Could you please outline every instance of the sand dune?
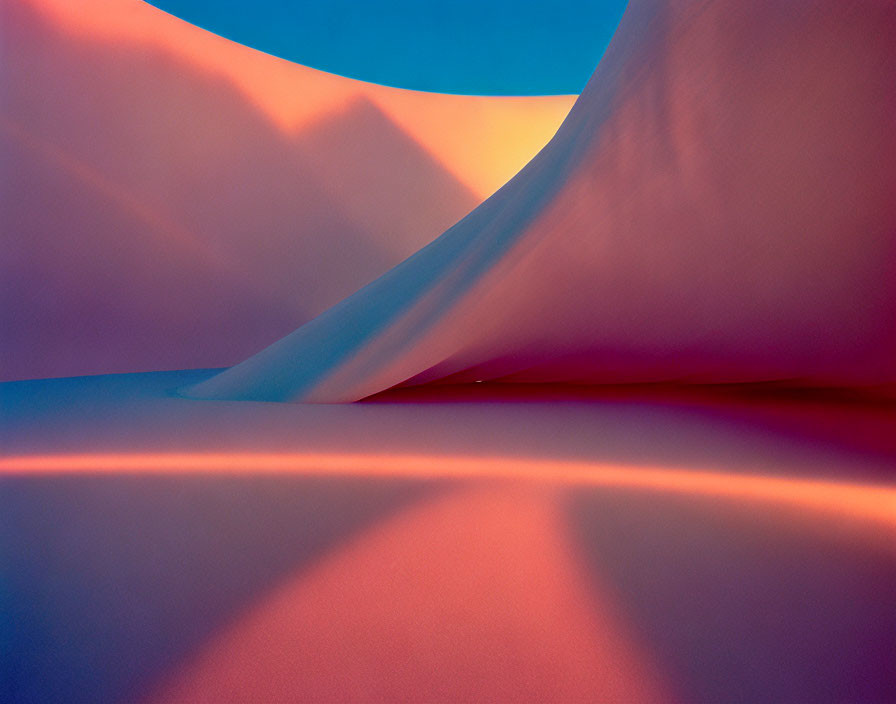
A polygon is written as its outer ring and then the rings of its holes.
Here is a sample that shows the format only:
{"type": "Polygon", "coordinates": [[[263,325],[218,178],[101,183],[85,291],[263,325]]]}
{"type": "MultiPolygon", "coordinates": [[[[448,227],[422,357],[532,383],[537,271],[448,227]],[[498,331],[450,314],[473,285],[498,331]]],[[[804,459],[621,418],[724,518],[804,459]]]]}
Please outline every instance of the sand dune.
{"type": "MultiPolygon", "coordinates": [[[[0,107],[4,257],[0,261],[0,379],[231,365],[273,342],[401,261],[475,206],[483,197],[465,185],[472,172],[459,165],[445,166],[407,125],[427,122],[426,110],[415,116],[415,104],[386,107],[375,87],[297,66],[225,41],[140,2],[77,4],[13,0],[2,8],[2,99],[0,107]],[[248,94],[240,66],[280,76],[282,81],[248,94]],[[289,103],[298,99],[305,112],[294,124],[282,124],[277,97],[289,103]],[[90,18],[105,25],[104,32],[82,26],[90,18]]],[[[497,117],[512,132],[497,143],[525,160],[525,134],[534,139],[548,122],[536,120],[514,133],[512,127],[539,98],[517,106],[517,120],[497,117]]],[[[459,103],[454,112],[480,114],[482,101],[447,95],[459,103]]],[[[421,93],[417,102],[440,101],[421,93]]]]}
{"type": "Polygon", "coordinates": [[[896,11],[891,3],[818,1],[798,4],[769,0],[746,7],[729,0],[700,4],[670,0],[632,1],[602,62],[553,141],[506,186],[435,241],[383,277],[262,352],[190,391],[201,397],[350,402],[396,385],[444,381],[504,380],[526,382],[770,382],[820,386],[891,385],[896,379],[896,238],[896,97],[888,78],[896,73],[896,11]]]}

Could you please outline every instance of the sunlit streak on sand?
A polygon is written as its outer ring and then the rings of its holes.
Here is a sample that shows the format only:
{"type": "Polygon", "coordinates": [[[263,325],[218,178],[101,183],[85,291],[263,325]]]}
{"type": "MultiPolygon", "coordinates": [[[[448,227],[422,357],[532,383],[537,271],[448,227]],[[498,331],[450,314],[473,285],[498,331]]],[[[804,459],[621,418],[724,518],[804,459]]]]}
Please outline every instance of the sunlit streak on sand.
{"type": "Polygon", "coordinates": [[[551,701],[657,702],[670,700],[666,679],[609,589],[589,578],[568,541],[564,517],[552,494],[518,488],[507,491],[492,487],[459,492],[439,501],[427,502],[367,531],[311,569],[295,574],[273,593],[246,610],[174,674],[150,702],[281,701],[294,695],[304,701],[551,701]]]}
{"type": "Polygon", "coordinates": [[[689,470],[677,468],[641,467],[582,461],[520,458],[407,455],[280,453],[176,453],[88,454],[15,456],[0,459],[0,474],[121,473],[275,473],[402,478],[471,478],[529,480],[563,484],[710,496],[767,503],[838,514],[896,527],[896,488],[890,486],[689,470]]]}

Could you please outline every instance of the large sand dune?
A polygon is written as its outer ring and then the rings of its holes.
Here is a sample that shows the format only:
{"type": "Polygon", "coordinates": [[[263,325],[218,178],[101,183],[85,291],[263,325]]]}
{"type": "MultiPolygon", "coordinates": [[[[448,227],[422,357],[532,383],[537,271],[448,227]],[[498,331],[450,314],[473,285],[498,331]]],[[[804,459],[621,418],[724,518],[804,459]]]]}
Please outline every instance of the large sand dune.
{"type": "Polygon", "coordinates": [[[198,396],[276,400],[352,401],[396,385],[443,381],[504,380],[530,382],[774,382],[828,386],[888,385],[896,381],[896,98],[890,78],[896,74],[896,8],[892,3],[764,0],[758,3],[639,0],[631,3],[601,64],[554,139],[506,186],[435,241],[383,277],[262,352],[190,391],[198,396]]]}
{"type": "Polygon", "coordinates": [[[562,701],[566,702],[891,701],[896,691],[892,654],[896,645],[894,408],[821,394],[784,397],[737,390],[634,390],[485,384],[404,388],[355,405],[216,402],[179,398],[170,391],[210,375],[193,370],[0,383],[0,499],[5,510],[0,525],[0,604],[12,618],[0,620],[0,635],[9,652],[0,662],[0,697],[13,702],[128,701],[562,701]]]}
{"type": "Polygon", "coordinates": [[[365,84],[301,67],[223,40],[136,0],[104,1],[11,0],[3,3],[0,24],[0,142],[3,256],[0,261],[0,379],[231,365],[275,341],[424,246],[513,174],[551,136],[572,98],[490,99],[415,93],[365,84]],[[438,126],[430,115],[444,113],[457,119],[450,139],[465,135],[473,147],[491,141],[477,166],[469,158],[445,162],[438,153],[438,126]]]}

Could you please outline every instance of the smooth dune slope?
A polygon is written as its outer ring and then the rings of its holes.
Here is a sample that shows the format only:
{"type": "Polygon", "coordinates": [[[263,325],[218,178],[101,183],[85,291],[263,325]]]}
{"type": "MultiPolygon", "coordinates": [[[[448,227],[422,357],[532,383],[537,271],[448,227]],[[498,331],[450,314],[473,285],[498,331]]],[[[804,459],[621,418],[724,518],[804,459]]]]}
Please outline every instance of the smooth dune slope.
{"type": "Polygon", "coordinates": [[[747,5],[735,1],[633,0],[601,64],[554,139],[511,182],[438,239],[384,276],[261,353],[188,391],[200,397],[328,402],[353,401],[396,385],[440,381],[777,383],[826,386],[881,386],[896,382],[896,92],[896,5],[888,2],[815,0],[803,3],[765,0],[747,5]]]}
{"type": "MultiPolygon", "coordinates": [[[[433,153],[428,113],[411,100],[390,109],[378,93],[407,94],[317,72],[225,41],[141,2],[93,0],[67,4],[44,0],[11,0],[0,7],[0,243],[0,379],[11,379],[230,365],[268,345],[397,264],[477,205],[484,196],[467,185],[484,181],[461,164],[446,165],[433,153]],[[278,80],[248,89],[247,69],[278,80]],[[302,105],[301,116],[288,106],[302,105]]],[[[525,161],[539,146],[527,144],[548,122],[519,122],[540,99],[516,104],[517,117],[495,117],[509,132],[498,144],[525,161]]],[[[444,96],[463,115],[477,116],[490,99],[444,96]]],[[[415,100],[433,113],[443,97],[416,93],[415,100]]],[[[508,179],[519,165],[492,165],[491,179],[503,170],[508,179]]],[[[466,120],[456,130],[477,142],[466,120]]]]}

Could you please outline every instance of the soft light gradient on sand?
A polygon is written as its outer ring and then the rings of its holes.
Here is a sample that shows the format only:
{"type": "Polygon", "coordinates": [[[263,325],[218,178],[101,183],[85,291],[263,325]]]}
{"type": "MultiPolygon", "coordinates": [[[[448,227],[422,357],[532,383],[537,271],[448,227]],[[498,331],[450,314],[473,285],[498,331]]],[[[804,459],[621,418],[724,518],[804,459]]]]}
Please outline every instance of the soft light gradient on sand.
{"type": "Polygon", "coordinates": [[[479,381],[603,383],[668,382],[714,383],[777,382],[799,386],[892,386],[896,381],[896,97],[890,77],[896,73],[896,4],[833,0],[694,3],[686,0],[639,0],[631,2],[601,63],[555,137],[512,181],[434,242],[385,275],[277,343],[190,392],[202,397],[325,402],[353,401],[400,384],[479,381]]]}
{"type": "Polygon", "coordinates": [[[34,4],[72,30],[98,41],[135,42],[165,51],[199,69],[222,76],[232,82],[281,128],[292,133],[362,97],[374,103],[460,180],[483,199],[511,178],[552,136],[574,101],[574,96],[504,97],[451,95],[395,89],[336,76],[274,57],[206,32],[138,0],[33,0],[34,4]]]}
{"type": "Polygon", "coordinates": [[[0,429],[0,493],[8,510],[0,545],[8,556],[8,596],[18,607],[11,667],[22,690],[44,701],[62,701],[74,685],[97,701],[386,701],[398,698],[433,701],[720,701],[741,693],[746,700],[885,700],[896,691],[894,599],[896,595],[896,500],[893,408],[857,398],[746,392],[473,385],[406,388],[354,405],[196,401],[172,395],[172,390],[213,374],[209,371],[39,380],[0,385],[7,406],[0,429]]]}
{"type": "Polygon", "coordinates": [[[896,489],[888,486],[873,486],[831,482],[693,471],[667,467],[607,466],[596,463],[539,459],[413,455],[325,455],[294,453],[173,454],[107,454],[43,455],[0,458],[0,474],[55,475],[66,473],[129,473],[133,472],[168,473],[305,473],[341,476],[435,478],[534,479],[551,483],[692,494],[789,505],[881,523],[885,530],[896,528],[896,489]]]}
{"type": "Polygon", "coordinates": [[[307,69],[224,40],[136,0],[68,2],[11,0],[2,4],[0,27],[0,159],[3,163],[2,207],[4,256],[0,260],[0,379],[25,378],[231,365],[275,341],[424,246],[513,175],[552,136],[572,98],[466,98],[387,89],[307,69]],[[469,152],[449,146],[458,139],[469,152]]]}
{"type": "Polygon", "coordinates": [[[532,701],[669,702],[655,668],[615,612],[615,604],[588,581],[567,540],[563,518],[555,497],[523,488],[471,490],[407,513],[374,529],[308,573],[299,575],[219,636],[151,702],[212,702],[239,698],[240,694],[275,702],[286,692],[296,692],[309,701],[532,701]],[[351,611],[351,618],[333,619],[333,612],[351,611]],[[388,662],[404,671],[401,677],[384,664],[388,662]]]}

